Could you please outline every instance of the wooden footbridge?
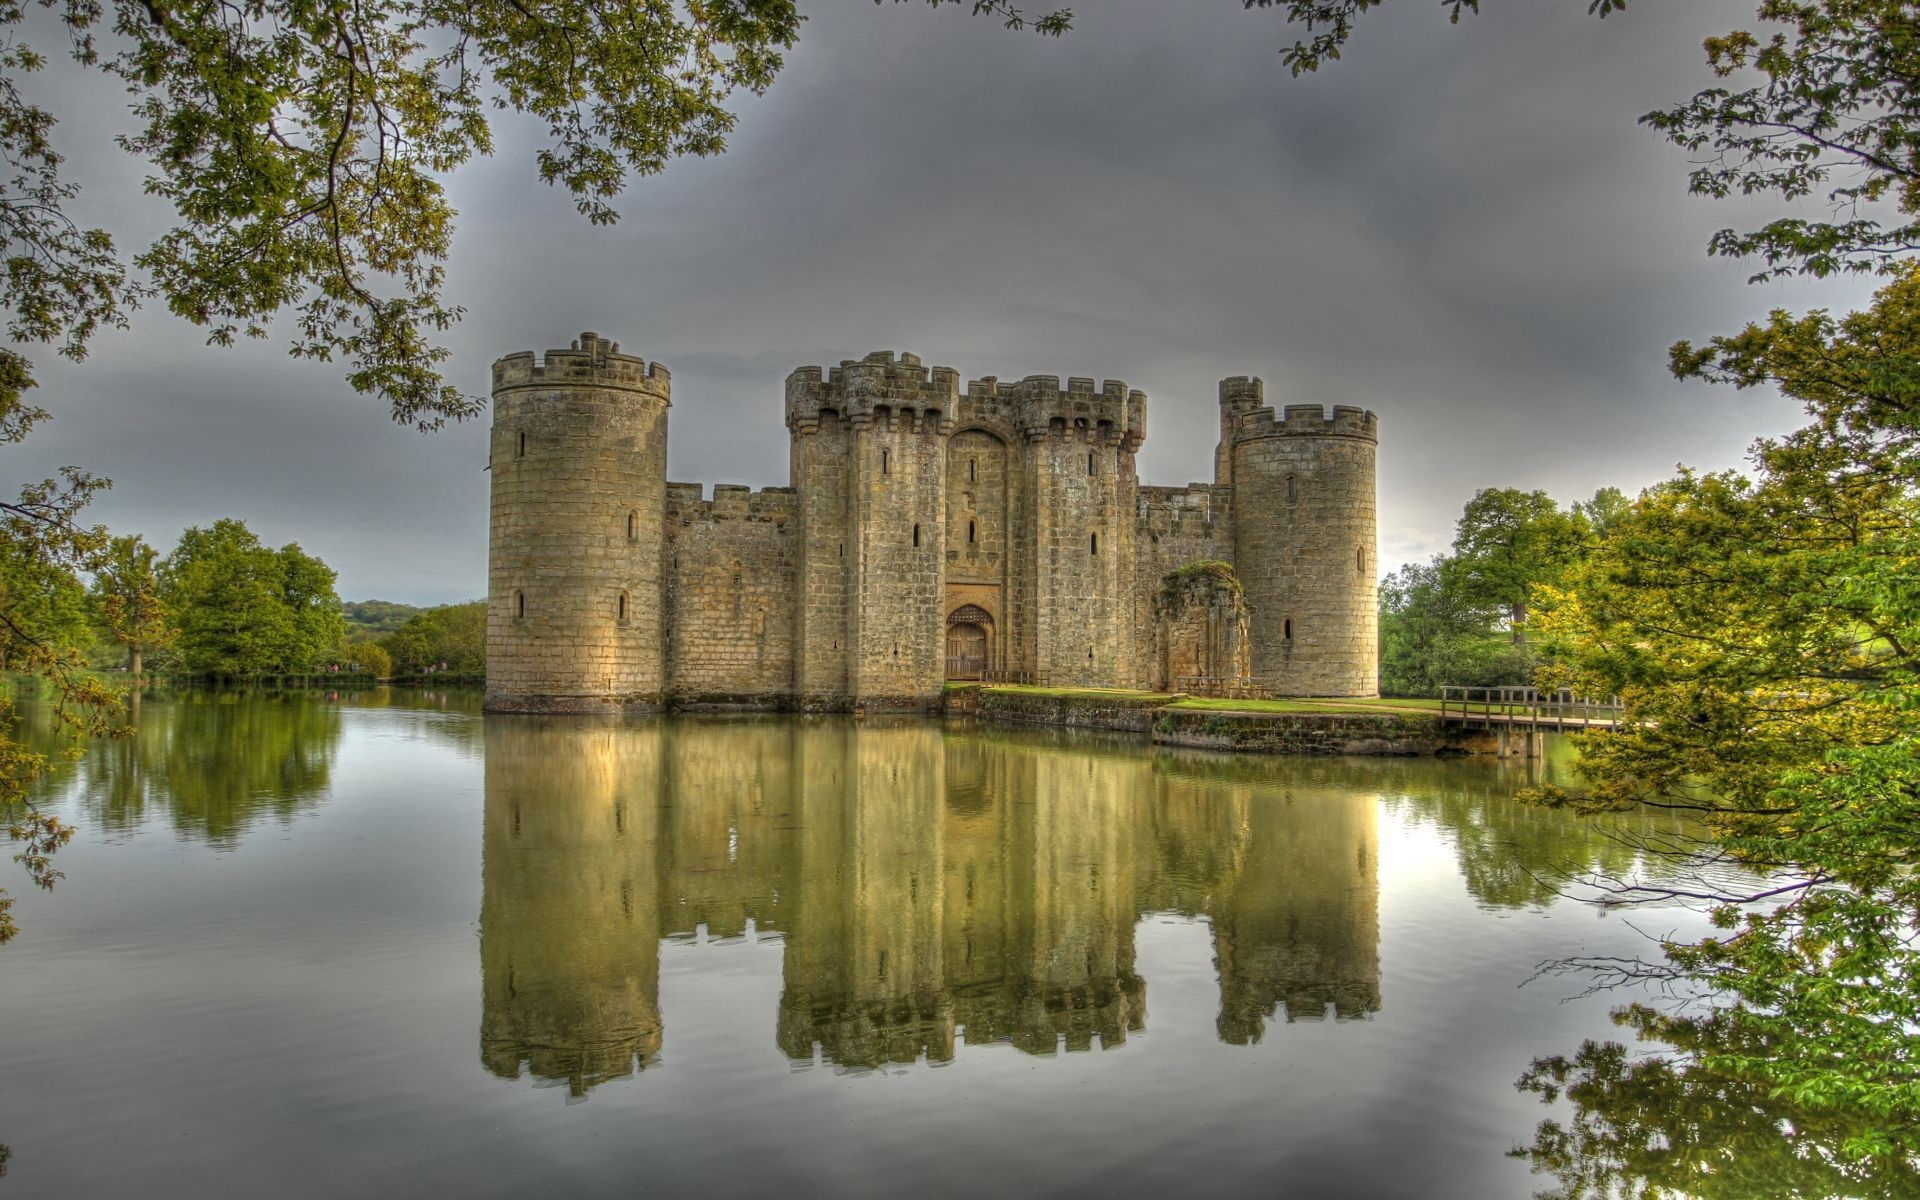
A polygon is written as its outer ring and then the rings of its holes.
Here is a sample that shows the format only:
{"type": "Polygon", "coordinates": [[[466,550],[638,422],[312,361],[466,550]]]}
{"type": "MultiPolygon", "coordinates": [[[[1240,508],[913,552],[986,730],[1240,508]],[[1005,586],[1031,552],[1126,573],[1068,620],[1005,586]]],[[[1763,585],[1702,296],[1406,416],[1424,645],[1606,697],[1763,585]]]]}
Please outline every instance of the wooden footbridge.
{"type": "Polygon", "coordinates": [[[1569,690],[1543,691],[1529,686],[1482,687],[1442,686],[1440,716],[1443,721],[1479,729],[1510,728],[1541,732],[1572,732],[1615,727],[1623,718],[1623,705],[1617,696],[1602,702],[1574,696],[1569,690]]]}
{"type": "Polygon", "coordinates": [[[1618,696],[1601,701],[1576,696],[1564,689],[1547,691],[1521,686],[1489,687],[1442,686],[1439,715],[1443,724],[1463,729],[1486,731],[1497,735],[1500,756],[1523,755],[1536,758],[1543,752],[1542,735],[1551,732],[1565,733],[1616,728],[1624,719],[1624,708],[1618,696]]]}

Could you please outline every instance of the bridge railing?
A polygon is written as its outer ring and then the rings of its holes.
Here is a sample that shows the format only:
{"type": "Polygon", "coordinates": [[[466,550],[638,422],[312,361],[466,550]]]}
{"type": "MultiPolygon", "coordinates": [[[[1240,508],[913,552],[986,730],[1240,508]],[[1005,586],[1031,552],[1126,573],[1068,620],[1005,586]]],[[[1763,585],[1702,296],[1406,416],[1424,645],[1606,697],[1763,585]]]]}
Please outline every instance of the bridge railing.
{"type": "Polygon", "coordinates": [[[1570,689],[1542,690],[1529,686],[1470,687],[1447,684],[1441,687],[1441,720],[1484,725],[1503,724],[1561,731],[1612,726],[1622,718],[1624,707],[1618,695],[1602,700],[1576,696],[1570,689]]]}

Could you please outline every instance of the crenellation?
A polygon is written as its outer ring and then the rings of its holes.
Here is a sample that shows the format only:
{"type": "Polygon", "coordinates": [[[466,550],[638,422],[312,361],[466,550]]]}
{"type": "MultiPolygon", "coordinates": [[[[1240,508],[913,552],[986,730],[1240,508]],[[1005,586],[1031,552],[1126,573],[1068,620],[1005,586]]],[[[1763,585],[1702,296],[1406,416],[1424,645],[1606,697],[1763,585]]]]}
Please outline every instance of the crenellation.
{"type": "Polygon", "coordinates": [[[521,387],[542,387],[587,382],[603,387],[619,387],[665,395],[670,383],[670,374],[664,365],[620,352],[618,345],[589,331],[574,340],[569,348],[548,350],[542,356],[528,350],[509,355],[493,364],[493,391],[521,387]]]}
{"type": "Polygon", "coordinates": [[[1243,414],[1233,430],[1233,440],[1275,436],[1342,436],[1378,441],[1377,417],[1372,412],[1351,406],[1335,406],[1331,413],[1318,404],[1285,405],[1283,415],[1277,416],[1272,408],[1254,409],[1243,414]]]}
{"type": "Polygon", "coordinates": [[[784,388],[792,456],[789,486],[702,485],[664,481],[666,371],[588,332],[566,350],[510,355],[495,365],[494,489],[489,637],[489,706],[557,711],[653,704],[746,704],[877,711],[938,705],[942,680],[992,674],[1067,685],[1160,686],[1184,671],[1240,673],[1250,647],[1254,683],[1275,694],[1368,694],[1374,633],[1373,413],[1350,406],[1287,405],[1277,417],[1255,376],[1220,381],[1222,436],[1212,483],[1142,488],[1134,458],[1145,437],[1146,395],[1116,380],[1034,374],[1009,384],[990,374],[961,385],[959,373],[895,350],[792,371],[784,388]],[[1168,583],[1205,564],[1209,587],[1170,607],[1168,583]]]}

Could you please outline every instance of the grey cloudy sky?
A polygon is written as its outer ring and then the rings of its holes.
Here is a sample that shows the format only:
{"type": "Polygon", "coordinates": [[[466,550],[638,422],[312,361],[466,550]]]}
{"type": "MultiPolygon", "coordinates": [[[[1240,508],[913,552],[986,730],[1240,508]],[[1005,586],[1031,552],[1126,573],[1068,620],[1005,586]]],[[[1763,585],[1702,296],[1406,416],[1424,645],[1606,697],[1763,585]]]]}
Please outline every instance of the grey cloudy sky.
{"type": "MultiPolygon", "coordinates": [[[[1644,0],[1601,22],[1578,0],[1488,0],[1483,15],[1451,28],[1437,0],[1407,0],[1367,15],[1346,58],[1314,77],[1290,79],[1277,53],[1297,36],[1274,12],[1245,12],[1238,0],[1104,0],[1077,8],[1075,32],[1058,41],[1008,32],[958,9],[832,0],[807,6],[801,42],[768,96],[745,99],[730,151],[633,184],[614,228],[590,228],[532,172],[537,128],[502,120],[495,157],[460,172],[451,191],[462,213],[448,292],[469,314],[451,338],[455,382],[483,391],[492,358],[597,331],[673,370],[670,476],[693,482],[787,483],[781,383],[792,368],[906,349],[972,377],[1040,373],[1122,379],[1150,396],[1142,480],[1177,484],[1209,476],[1219,377],[1261,374],[1270,402],[1360,403],[1380,413],[1381,561],[1386,568],[1447,549],[1461,505],[1481,486],[1543,487],[1568,502],[1609,483],[1633,492],[1676,466],[1732,467],[1754,437],[1794,427],[1799,410],[1777,398],[1671,382],[1663,364],[1671,341],[1729,330],[1773,307],[1856,306],[1864,283],[1745,285],[1750,268],[1704,256],[1711,231],[1771,216],[1772,208],[1687,198],[1685,158],[1634,120],[1709,84],[1699,40],[1751,19],[1754,0],[1644,0]]],[[[72,462],[116,480],[95,517],[170,548],[182,527],[237,515],[273,545],[295,540],[336,567],[342,596],[439,604],[485,593],[485,419],[423,437],[391,425],[377,402],[351,394],[335,368],[287,359],[283,340],[219,352],[191,327],[151,310],[72,368],[37,350],[51,422],[4,458],[7,486],[72,462]]],[[[51,95],[91,212],[137,234],[166,218],[138,197],[139,168],[105,144],[125,104],[97,81],[51,95]]]]}

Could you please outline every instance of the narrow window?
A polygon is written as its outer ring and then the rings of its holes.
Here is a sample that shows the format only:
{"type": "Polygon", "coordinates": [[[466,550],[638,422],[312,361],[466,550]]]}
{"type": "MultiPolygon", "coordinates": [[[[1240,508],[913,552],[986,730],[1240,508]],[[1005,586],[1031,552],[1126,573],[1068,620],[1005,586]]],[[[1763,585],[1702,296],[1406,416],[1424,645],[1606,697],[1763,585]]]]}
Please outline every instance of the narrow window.
{"type": "Polygon", "coordinates": [[[1297,499],[1296,482],[1294,475],[1288,475],[1286,481],[1288,502],[1293,502],[1297,499]]]}
{"type": "Polygon", "coordinates": [[[515,458],[524,458],[526,449],[526,435],[523,431],[518,434],[517,446],[515,458]]]}
{"type": "Polygon", "coordinates": [[[890,452],[887,448],[883,448],[881,452],[881,465],[883,474],[890,474],[890,452]]]}
{"type": "Polygon", "coordinates": [[[627,621],[629,613],[629,592],[622,591],[618,598],[617,619],[622,622],[627,621]]]}
{"type": "Polygon", "coordinates": [[[917,548],[920,544],[920,525],[916,523],[913,527],[912,534],[912,544],[917,548]]]}
{"type": "Polygon", "coordinates": [[[840,558],[844,558],[844,542],[838,544],[838,555],[840,558]]]}
{"type": "Polygon", "coordinates": [[[1095,473],[1095,454],[1089,453],[1087,459],[1087,474],[1092,477],[1095,473]]]}
{"type": "Polygon", "coordinates": [[[969,458],[968,466],[969,482],[975,482],[977,478],[976,473],[976,460],[969,458]]]}
{"type": "Polygon", "coordinates": [[[976,525],[974,521],[970,520],[968,526],[968,543],[973,545],[976,541],[976,525]]]}
{"type": "Polygon", "coordinates": [[[1098,551],[1098,534],[1090,534],[1090,554],[1097,555],[1098,551]]]}
{"type": "Polygon", "coordinates": [[[636,540],[638,531],[638,516],[637,511],[630,511],[627,517],[627,538],[630,540],[636,540]]]}
{"type": "Polygon", "coordinates": [[[1356,547],[1356,569],[1357,573],[1364,574],[1365,570],[1364,547],[1356,547]]]}
{"type": "Polygon", "coordinates": [[[524,593],[520,591],[516,591],[515,596],[515,619],[524,619],[526,607],[524,593]]]}
{"type": "Polygon", "coordinates": [[[1283,621],[1283,640],[1292,640],[1292,626],[1291,619],[1289,617],[1283,621]]]}

